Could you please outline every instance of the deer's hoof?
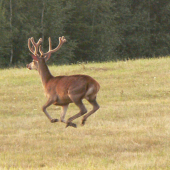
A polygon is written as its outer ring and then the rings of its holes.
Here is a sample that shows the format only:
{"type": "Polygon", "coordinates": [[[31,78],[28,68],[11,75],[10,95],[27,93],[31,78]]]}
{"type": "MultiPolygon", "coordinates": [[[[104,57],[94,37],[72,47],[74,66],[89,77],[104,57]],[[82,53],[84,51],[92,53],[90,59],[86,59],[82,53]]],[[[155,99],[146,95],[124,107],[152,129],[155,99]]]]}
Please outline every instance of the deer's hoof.
{"type": "Polygon", "coordinates": [[[77,128],[77,125],[71,122],[67,122],[66,124],[66,128],[69,126],[71,126],[75,128],[77,128]]]}
{"type": "Polygon", "coordinates": [[[58,122],[60,120],[56,119],[52,119],[51,122],[52,123],[58,122]]]}
{"type": "Polygon", "coordinates": [[[81,123],[82,126],[84,126],[86,121],[84,118],[81,123]]]}

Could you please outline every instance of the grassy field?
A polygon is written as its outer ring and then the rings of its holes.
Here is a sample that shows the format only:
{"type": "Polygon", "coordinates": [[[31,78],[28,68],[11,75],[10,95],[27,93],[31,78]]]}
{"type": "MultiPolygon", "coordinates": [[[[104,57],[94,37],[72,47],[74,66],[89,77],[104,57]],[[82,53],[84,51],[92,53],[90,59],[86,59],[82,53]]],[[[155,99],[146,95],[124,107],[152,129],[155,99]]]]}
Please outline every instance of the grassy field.
{"type": "MultiPolygon", "coordinates": [[[[87,74],[93,77],[100,83],[101,87],[98,96],[98,101],[100,108],[96,113],[87,119],[85,126],[80,126],[81,118],[74,121],[78,126],[77,129],[71,127],[65,128],[65,124],[61,123],[51,124],[47,118],[41,110],[42,106],[46,101],[38,72],[25,69],[27,68],[15,69],[8,69],[0,70],[0,169],[21,170],[31,169],[54,170],[106,170],[170,170],[170,57],[157,59],[129,61],[125,62],[91,63],[83,65],[58,66],[51,66],[49,67],[53,75],[87,74]]],[[[53,118],[60,118],[60,107],[52,106],[48,110],[53,118]]],[[[70,104],[66,117],[66,119],[78,112],[78,108],[74,104],[70,104]]],[[[88,109],[91,109],[91,105],[84,101],[88,109]]]]}

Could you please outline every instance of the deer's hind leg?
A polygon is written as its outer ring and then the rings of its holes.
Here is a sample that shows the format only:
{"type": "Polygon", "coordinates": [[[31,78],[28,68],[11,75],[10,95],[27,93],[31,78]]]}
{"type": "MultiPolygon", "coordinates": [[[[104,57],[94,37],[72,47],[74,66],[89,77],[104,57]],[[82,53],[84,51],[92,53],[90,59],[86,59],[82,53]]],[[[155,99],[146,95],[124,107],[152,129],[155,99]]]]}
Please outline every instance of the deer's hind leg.
{"type": "Polygon", "coordinates": [[[89,102],[93,107],[93,109],[85,115],[83,116],[82,123],[80,124],[84,125],[87,118],[98,110],[100,107],[97,102],[96,100],[96,96],[94,99],[87,98],[87,99],[89,102]]]}
{"type": "Polygon", "coordinates": [[[84,93],[79,93],[81,94],[72,94],[74,95],[70,94],[69,96],[72,101],[78,106],[80,110],[79,113],[76,114],[68,119],[66,123],[67,123],[66,127],[71,126],[75,125],[76,124],[72,123],[72,121],[81,116],[85,114],[86,112],[87,114],[87,110],[82,102],[82,99],[84,95],[84,93]]]}

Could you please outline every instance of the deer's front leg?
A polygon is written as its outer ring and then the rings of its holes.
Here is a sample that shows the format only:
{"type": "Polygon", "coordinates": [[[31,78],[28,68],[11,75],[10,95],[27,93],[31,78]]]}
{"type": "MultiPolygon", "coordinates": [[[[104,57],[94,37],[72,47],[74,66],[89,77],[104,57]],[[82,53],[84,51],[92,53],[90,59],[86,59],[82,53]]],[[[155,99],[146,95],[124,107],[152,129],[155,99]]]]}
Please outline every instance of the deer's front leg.
{"type": "Polygon", "coordinates": [[[46,115],[52,124],[53,123],[60,121],[57,119],[52,119],[51,117],[48,113],[46,109],[48,107],[52,104],[53,104],[53,101],[49,99],[46,103],[42,108],[43,111],[46,115]]]}
{"type": "Polygon", "coordinates": [[[75,124],[71,122],[67,123],[64,119],[68,108],[68,104],[61,107],[63,108],[60,110],[62,110],[61,114],[60,121],[67,124],[66,127],[71,126],[76,128],[77,127],[76,124],[75,124]]]}
{"type": "Polygon", "coordinates": [[[64,123],[66,123],[66,121],[64,120],[68,107],[68,103],[67,105],[61,106],[61,110],[60,121],[64,123]]]}

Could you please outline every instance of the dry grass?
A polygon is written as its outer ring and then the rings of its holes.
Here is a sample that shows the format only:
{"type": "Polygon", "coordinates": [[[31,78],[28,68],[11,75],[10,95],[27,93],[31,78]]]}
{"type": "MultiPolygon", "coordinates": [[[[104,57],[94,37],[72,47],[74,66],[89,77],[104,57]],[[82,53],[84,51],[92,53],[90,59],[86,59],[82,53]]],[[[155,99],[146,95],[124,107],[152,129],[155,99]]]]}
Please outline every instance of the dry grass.
{"type": "MultiPolygon", "coordinates": [[[[65,129],[65,125],[61,123],[51,124],[41,110],[41,107],[46,101],[40,79],[36,71],[30,71],[25,68],[21,69],[10,69],[0,70],[0,153],[0,169],[8,169],[12,170],[25,169],[37,169],[50,170],[59,169],[64,170],[69,169],[76,170],[80,169],[89,170],[105,169],[112,170],[170,170],[170,164],[170,94],[170,58],[166,58],[112,63],[94,63],[83,65],[61,66],[51,66],[50,69],[53,75],[67,75],[80,73],[90,75],[100,82],[101,88],[98,97],[98,101],[101,107],[99,111],[88,119],[86,124],[83,128],[80,125],[81,118],[74,121],[79,127],[76,129],[70,127],[65,129]]],[[[60,108],[52,106],[48,110],[53,117],[59,118],[60,112],[60,108]]],[[[77,107],[72,103],[68,109],[67,118],[78,112],[77,107]]],[[[85,100],[84,102],[89,110],[91,107],[85,100]]]]}

